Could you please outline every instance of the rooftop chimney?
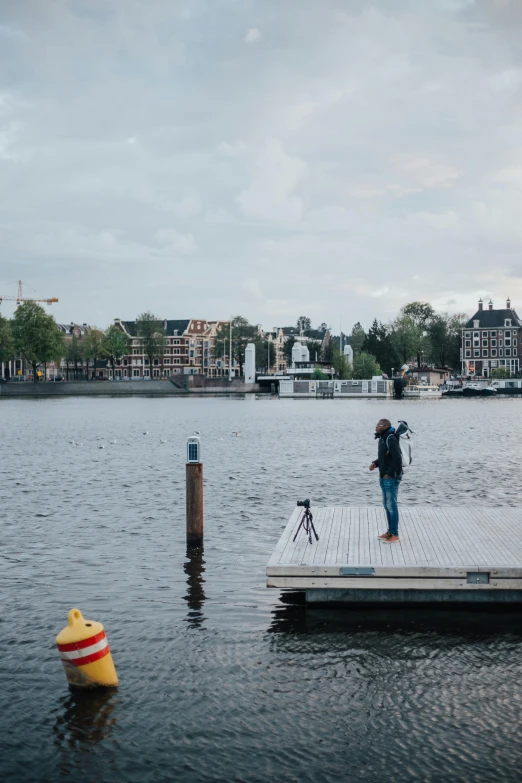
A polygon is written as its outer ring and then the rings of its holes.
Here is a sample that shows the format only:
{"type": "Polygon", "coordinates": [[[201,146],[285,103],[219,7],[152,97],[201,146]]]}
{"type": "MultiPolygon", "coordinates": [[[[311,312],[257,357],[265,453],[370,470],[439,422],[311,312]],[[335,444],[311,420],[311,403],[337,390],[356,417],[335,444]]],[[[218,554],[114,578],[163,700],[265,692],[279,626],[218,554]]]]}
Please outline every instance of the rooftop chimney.
{"type": "Polygon", "coordinates": [[[478,303],[478,310],[481,311],[483,310],[483,301],[481,298],[478,303]]]}
{"type": "Polygon", "coordinates": [[[506,307],[507,309],[511,309],[511,301],[509,297],[508,298],[506,302],[506,307]]]}
{"type": "Polygon", "coordinates": [[[493,310],[493,303],[491,299],[490,298],[489,305],[489,309],[490,311],[493,310]]]}

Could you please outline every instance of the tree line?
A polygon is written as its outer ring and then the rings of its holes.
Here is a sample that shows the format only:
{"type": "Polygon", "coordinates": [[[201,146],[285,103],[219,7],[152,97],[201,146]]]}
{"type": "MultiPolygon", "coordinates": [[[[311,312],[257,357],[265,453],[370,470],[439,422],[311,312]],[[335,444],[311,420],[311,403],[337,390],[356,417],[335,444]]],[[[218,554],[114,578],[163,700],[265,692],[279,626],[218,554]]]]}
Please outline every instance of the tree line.
{"type": "MultiPolygon", "coordinates": [[[[91,378],[95,377],[96,361],[105,360],[109,362],[114,372],[116,362],[130,353],[129,338],[117,325],[113,324],[103,331],[94,327],[90,328],[81,336],[73,335],[69,341],[51,316],[36,302],[26,301],[19,306],[10,321],[0,314],[0,362],[6,363],[15,359],[23,358],[32,368],[33,381],[37,382],[39,368],[53,362],[59,364],[65,359],[67,380],[71,372],[76,380],[79,374],[83,374],[83,366],[92,364],[91,378]]],[[[150,312],[144,312],[137,317],[136,322],[137,333],[144,353],[148,358],[151,369],[155,358],[159,358],[163,367],[163,358],[167,342],[163,322],[150,312]]]]}

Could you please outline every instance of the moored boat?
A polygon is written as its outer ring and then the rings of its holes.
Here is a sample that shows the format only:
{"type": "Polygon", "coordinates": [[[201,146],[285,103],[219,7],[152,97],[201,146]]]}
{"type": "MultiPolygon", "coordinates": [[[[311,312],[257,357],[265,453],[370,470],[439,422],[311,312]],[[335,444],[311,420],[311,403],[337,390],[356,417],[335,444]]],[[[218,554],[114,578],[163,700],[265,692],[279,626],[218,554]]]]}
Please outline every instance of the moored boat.
{"type": "Polygon", "coordinates": [[[439,386],[424,384],[415,384],[404,387],[402,394],[406,398],[415,398],[419,399],[430,398],[439,398],[442,396],[442,392],[439,386]]]}
{"type": "Polygon", "coordinates": [[[485,397],[496,396],[497,390],[492,386],[484,386],[477,383],[470,383],[463,387],[462,395],[466,397],[474,397],[478,396],[485,397]]]}

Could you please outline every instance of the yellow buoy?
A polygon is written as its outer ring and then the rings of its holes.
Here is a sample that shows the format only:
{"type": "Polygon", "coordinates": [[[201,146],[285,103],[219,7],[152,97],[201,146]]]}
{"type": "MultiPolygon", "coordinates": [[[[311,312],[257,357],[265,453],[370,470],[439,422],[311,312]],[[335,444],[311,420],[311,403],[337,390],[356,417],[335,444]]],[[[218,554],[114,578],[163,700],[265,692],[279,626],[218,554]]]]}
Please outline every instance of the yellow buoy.
{"type": "Polygon", "coordinates": [[[79,609],[73,608],[68,615],[68,625],[56,636],[56,642],[69,684],[76,687],[89,688],[104,686],[118,686],[118,679],[102,623],[84,619],[79,609]]]}

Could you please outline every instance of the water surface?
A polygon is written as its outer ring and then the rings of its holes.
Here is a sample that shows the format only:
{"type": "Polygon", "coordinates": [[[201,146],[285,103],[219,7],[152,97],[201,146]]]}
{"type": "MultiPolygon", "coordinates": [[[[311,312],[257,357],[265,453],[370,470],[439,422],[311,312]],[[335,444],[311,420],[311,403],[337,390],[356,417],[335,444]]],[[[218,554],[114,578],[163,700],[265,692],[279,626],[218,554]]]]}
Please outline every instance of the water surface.
{"type": "Polygon", "coordinates": [[[355,610],[329,611],[305,608],[296,598],[265,588],[264,568],[297,499],[310,496],[315,504],[378,504],[377,478],[366,469],[376,454],[372,431],[378,417],[406,418],[416,432],[415,465],[401,485],[401,503],[420,505],[519,505],[522,400],[331,401],[140,398],[116,399],[71,398],[0,402],[2,477],[0,488],[0,652],[0,777],[1,781],[249,781],[469,781],[519,781],[522,662],[521,615],[514,611],[355,610]],[[54,643],[72,605],[105,625],[121,684],[117,690],[86,694],[69,692],[54,643]],[[205,549],[186,550],[184,520],[185,439],[196,430],[201,431],[205,477],[205,549]]]}

